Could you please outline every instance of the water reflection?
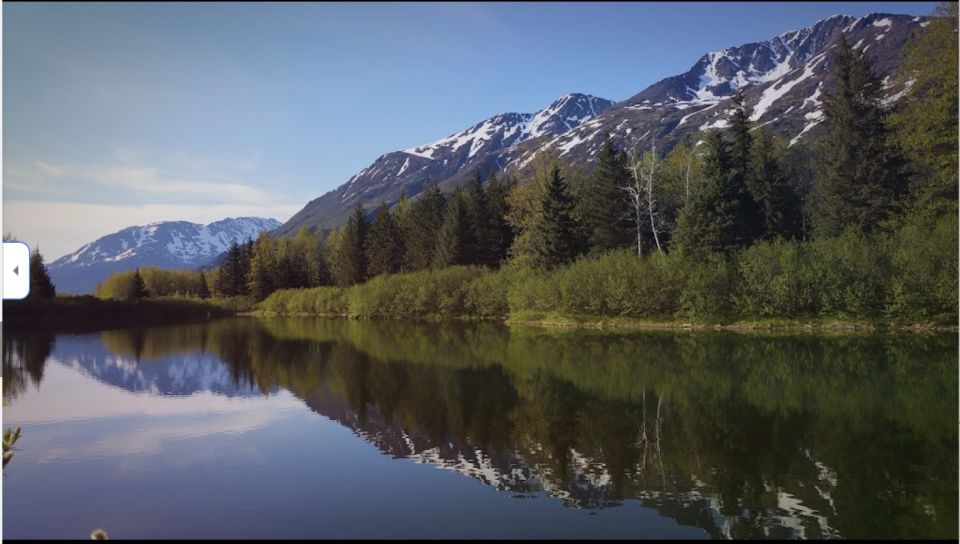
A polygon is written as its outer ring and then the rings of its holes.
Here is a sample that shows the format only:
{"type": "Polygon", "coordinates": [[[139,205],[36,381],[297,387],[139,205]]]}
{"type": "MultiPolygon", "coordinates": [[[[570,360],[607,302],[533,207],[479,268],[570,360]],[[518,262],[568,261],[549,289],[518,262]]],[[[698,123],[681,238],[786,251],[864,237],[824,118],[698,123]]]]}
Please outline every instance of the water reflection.
{"type": "Polygon", "coordinates": [[[193,397],[211,393],[235,399],[291,394],[312,410],[348,428],[386,454],[452,470],[519,498],[545,492],[570,507],[601,510],[635,500],[682,524],[701,528],[714,538],[956,537],[957,453],[957,340],[955,336],[744,336],[727,333],[683,333],[607,334],[591,332],[512,329],[490,324],[377,323],[314,319],[228,320],[196,325],[103,331],[94,335],[53,335],[21,330],[3,336],[4,397],[16,405],[18,396],[43,382],[44,366],[52,360],[115,387],[142,395],[193,397]]]}

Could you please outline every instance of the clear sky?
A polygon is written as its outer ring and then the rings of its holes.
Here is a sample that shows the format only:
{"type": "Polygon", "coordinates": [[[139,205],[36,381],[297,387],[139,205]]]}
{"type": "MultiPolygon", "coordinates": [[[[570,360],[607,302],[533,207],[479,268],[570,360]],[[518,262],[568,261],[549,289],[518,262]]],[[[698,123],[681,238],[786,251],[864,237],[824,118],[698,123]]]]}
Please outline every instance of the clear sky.
{"type": "Polygon", "coordinates": [[[860,16],[875,12],[930,15],[935,3],[669,3],[321,4],[299,3],[3,4],[3,230],[40,247],[49,261],[121,227],[163,220],[212,221],[233,215],[267,215],[285,221],[308,201],[336,187],[384,153],[438,139],[503,111],[533,112],[567,92],[583,92],[615,100],[625,99],[664,77],[687,71],[705,52],[765,39],[838,13],[860,16]]]}

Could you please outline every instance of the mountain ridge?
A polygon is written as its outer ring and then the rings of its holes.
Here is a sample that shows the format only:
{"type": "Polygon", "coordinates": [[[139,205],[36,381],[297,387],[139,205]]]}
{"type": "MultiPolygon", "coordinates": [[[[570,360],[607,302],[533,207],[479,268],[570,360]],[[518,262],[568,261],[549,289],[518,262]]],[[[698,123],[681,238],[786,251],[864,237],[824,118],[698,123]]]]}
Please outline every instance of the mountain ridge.
{"type": "Polygon", "coordinates": [[[725,127],[729,122],[729,103],[736,92],[741,90],[752,122],[791,139],[791,144],[812,139],[822,118],[820,94],[829,85],[828,52],[841,34],[870,57],[893,102],[909,90],[909,83],[894,79],[900,49],[915,29],[926,25],[927,17],[876,13],[857,18],[839,13],[802,28],[790,30],[765,40],[705,53],[688,71],[659,80],[620,103],[580,93],[567,93],[535,114],[502,113],[489,118],[465,130],[425,144],[386,153],[338,187],[312,200],[273,233],[280,236],[291,235],[304,225],[312,230],[339,227],[355,206],[361,205],[369,212],[382,201],[392,206],[402,194],[413,198],[429,183],[436,183],[445,190],[467,181],[477,171],[484,177],[497,170],[509,174],[523,168],[537,152],[552,147],[573,163],[590,165],[606,132],[630,149],[654,140],[663,151],[695,132],[725,127]]]}

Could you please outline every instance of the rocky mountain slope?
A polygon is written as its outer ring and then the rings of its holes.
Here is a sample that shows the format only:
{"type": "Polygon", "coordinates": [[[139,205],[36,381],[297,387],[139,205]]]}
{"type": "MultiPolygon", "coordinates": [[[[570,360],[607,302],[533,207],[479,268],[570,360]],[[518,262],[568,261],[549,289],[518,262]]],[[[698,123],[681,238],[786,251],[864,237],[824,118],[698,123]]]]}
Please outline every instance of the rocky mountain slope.
{"type": "Polygon", "coordinates": [[[629,147],[647,149],[655,140],[659,149],[667,149],[680,139],[689,138],[694,145],[708,130],[728,127],[732,111],[732,97],[739,91],[743,91],[745,107],[752,123],[789,139],[792,143],[813,141],[822,118],[822,92],[832,87],[829,56],[842,34],[851,46],[865,52],[884,84],[888,102],[893,102],[903,95],[912,82],[897,79],[899,53],[911,35],[927,23],[923,18],[900,15],[873,14],[860,18],[838,15],[820,21],[811,27],[787,32],[768,40],[705,54],[687,73],[663,79],[632,97],[617,104],[596,118],[552,139],[523,148],[510,164],[513,169],[521,166],[540,149],[555,147],[564,158],[574,162],[591,162],[607,132],[629,147]]]}
{"type": "Polygon", "coordinates": [[[687,72],[658,81],[632,97],[617,103],[584,94],[566,94],[536,114],[507,113],[492,117],[464,131],[425,145],[387,153],[339,187],[310,202],[274,233],[289,236],[303,226],[313,229],[339,226],[357,204],[369,210],[383,201],[393,205],[403,193],[413,198],[430,182],[448,189],[467,180],[477,170],[484,176],[493,171],[514,172],[526,165],[538,151],[551,147],[572,163],[590,165],[607,133],[629,148],[645,149],[654,142],[663,151],[685,137],[697,142],[707,130],[728,126],[732,98],[739,90],[744,92],[745,104],[752,121],[797,143],[813,140],[822,117],[821,93],[831,87],[828,54],[841,35],[871,59],[891,103],[908,91],[910,82],[897,77],[898,55],[909,37],[928,23],[925,18],[877,13],[858,18],[839,14],[822,20],[810,27],[789,31],[770,39],[705,54],[687,72]]]}
{"type": "Polygon", "coordinates": [[[280,235],[292,235],[304,224],[310,228],[336,225],[344,221],[358,201],[369,209],[384,200],[391,204],[397,201],[402,193],[411,196],[418,194],[428,182],[445,182],[448,186],[453,179],[459,180],[475,170],[485,173],[503,168],[508,164],[511,151],[524,142],[562,134],[603,112],[613,105],[613,101],[582,94],[568,94],[559,98],[547,107],[535,113],[504,113],[485,120],[463,131],[427,144],[382,155],[372,164],[349,179],[347,183],[311,202],[276,231],[280,235]]]}

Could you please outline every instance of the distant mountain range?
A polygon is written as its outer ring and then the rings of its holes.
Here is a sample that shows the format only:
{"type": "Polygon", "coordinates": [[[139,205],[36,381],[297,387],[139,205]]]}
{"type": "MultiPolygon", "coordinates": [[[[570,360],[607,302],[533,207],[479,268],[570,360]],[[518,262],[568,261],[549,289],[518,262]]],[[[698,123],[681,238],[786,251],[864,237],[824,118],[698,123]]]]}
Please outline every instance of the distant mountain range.
{"type": "Polygon", "coordinates": [[[154,266],[171,269],[182,268],[198,268],[211,262],[233,243],[255,238],[263,231],[269,231],[281,226],[278,220],[268,218],[240,217],[226,219],[205,225],[181,221],[158,222],[143,226],[132,226],[102,237],[49,264],[48,269],[58,292],[78,294],[92,293],[97,284],[114,272],[147,266],[154,266]]]}
{"type": "Polygon", "coordinates": [[[55,261],[48,267],[59,292],[88,293],[112,272],[146,265],[170,268],[216,266],[216,258],[233,243],[256,237],[263,229],[280,236],[291,235],[304,226],[312,230],[333,228],[342,224],[357,204],[371,212],[381,201],[395,204],[402,194],[414,198],[431,182],[446,190],[465,182],[477,172],[485,177],[496,170],[510,175],[522,169],[539,152],[551,148],[571,163],[591,166],[606,134],[631,149],[646,149],[655,141],[659,150],[667,150],[683,138],[696,144],[707,130],[728,127],[734,94],[742,90],[750,121],[795,143],[815,139],[822,119],[822,93],[832,87],[829,54],[841,35],[855,48],[865,52],[883,82],[888,105],[908,93],[912,82],[898,75],[898,60],[903,46],[913,33],[927,25],[927,18],[877,13],[858,18],[836,15],[761,42],[750,43],[703,55],[687,72],[663,79],[620,103],[580,93],[566,94],[536,113],[502,113],[464,130],[430,143],[384,154],[337,188],[313,200],[284,224],[269,218],[232,218],[205,225],[183,222],[167,222],[131,227],[101,238],[55,261]]]}
{"type": "Polygon", "coordinates": [[[655,140],[659,149],[668,150],[676,141],[688,137],[698,140],[704,131],[728,126],[734,94],[742,90],[750,119],[757,125],[788,138],[794,143],[814,139],[822,118],[821,95],[834,84],[829,75],[829,52],[842,34],[853,47],[865,52],[884,83],[888,103],[904,95],[912,82],[896,77],[900,50],[912,34],[927,24],[927,18],[876,13],[859,18],[838,14],[806,28],[789,31],[770,39],[705,54],[687,72],[663,79],[620,103],[584,94],[566,94],[534,114],[506,113],[489,118],[461,132],[424,145],[385,154],[337,188],[312,201],[273,233],[290,236],[303,226],[313,229],[338,227],[358,204],[369,210],[383,201],[393,205],[403,193],[414,198],[430,182],[448,190],[479,171],[483,177],[494,171],[514,172],[524,167],[537,152],[551,147],[573,163],[591,165],[606,133],[626,146],[646,148],[655,140]]]}

